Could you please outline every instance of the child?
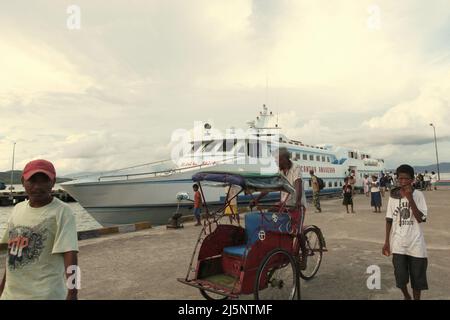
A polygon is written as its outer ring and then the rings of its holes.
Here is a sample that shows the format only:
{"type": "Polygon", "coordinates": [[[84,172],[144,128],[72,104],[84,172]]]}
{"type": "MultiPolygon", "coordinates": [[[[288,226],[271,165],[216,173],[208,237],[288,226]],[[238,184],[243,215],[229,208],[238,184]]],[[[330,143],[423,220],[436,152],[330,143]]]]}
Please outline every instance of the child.
{"type": "Polygon", "coordinates": [[[228,187],[226,187],[226,205],[229,201],[229,204],[226,206],[224,214],[229,216],[230,223],[232,224],[233,222],[233,218],[235,218],[240,226],[240,221],[237,202],[237,194],[239,193],[240,189],[240,188],[235,185],[231,185],[228,187]]]}
{"type": "Polygon", "coordinates": [[[390,196],[386,214],[386,234],[385,243],[382,250],[383,255],[388,256],[392,253],[393,257],[394,272],[396,280],[396,285],[402,292],[406,301],[412,299],[407,289],[407,285],[410,279],[413,292],[413,296],[415,300],[420,300],[421,290],[428,290],[426,274],[427,264],[427,252],[421,223],[426,221],[427,215],[427,207],[423,193],[412,188],[412,184],[414,181],[414,169],[408,165],[402,165],[396,169],[399,183],[399,187],[392,190],[390,196]]]}
{"type": "Polygon", "coordinates": [[[343,203],[346,207],[347,213],[349,213],[348,206],[351,205],[351,213],[355,213],[353,209],[353,187],[350,185],[348,177],[347,176],[344,180],[345,184],[343,187],[343,197],[344,195],[343,203]]]}
{"type": "Polygon", "coordinates": [[[201,224],[201,209],[202,201],[200,192],[198,190],[199,188],[197,184],[195,184],[193,185],[194,197],[194,205],[193,212],[197,222],[195,225],[196,226],[200,226],[201,224]]]}
{"type": "Polygon", "coordinates": [[[377,180],[377,176],[373,175],[375,176],[372,176],[371,189],[371,206],[375,208],[375,213],[381,213],[381,208],[382,204],[380,188],[379,183],[377,180]]]}

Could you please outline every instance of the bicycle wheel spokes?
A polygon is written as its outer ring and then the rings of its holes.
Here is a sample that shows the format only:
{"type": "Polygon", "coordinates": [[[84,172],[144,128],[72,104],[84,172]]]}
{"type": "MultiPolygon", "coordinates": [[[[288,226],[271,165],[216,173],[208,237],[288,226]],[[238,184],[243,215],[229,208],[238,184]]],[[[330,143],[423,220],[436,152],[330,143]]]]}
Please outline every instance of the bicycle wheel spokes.
{"type": "Polygon", "coordinates": [[[300,271],[300,275],[303,279],[308,280],[312,278],[317,272],[320,266],[322,258],[323,250],[322,245],[319,238],[319,235],[316,229],[311,229],[306,231],[305,235],[306,259],[306,269],[300,271]]]}
{"type": "Polygon", "coordinates": [[[296,291],[296,269],[294,260],[290,254],[282,250],[278,250],[268,255],[260,266],[257,276],[257,284],[255,290],[255,298],[262,300],[290,300],[294,299],[296,291]]]}

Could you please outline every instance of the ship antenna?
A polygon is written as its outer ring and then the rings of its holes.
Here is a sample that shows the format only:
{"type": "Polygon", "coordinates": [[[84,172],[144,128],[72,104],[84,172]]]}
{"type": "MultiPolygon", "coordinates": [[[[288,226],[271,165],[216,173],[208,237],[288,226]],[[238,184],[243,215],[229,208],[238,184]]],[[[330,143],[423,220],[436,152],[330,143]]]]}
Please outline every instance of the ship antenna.
{"type": "Polygon", "coordinates": [[[270,104],[268,102],[268,79],[267,68],[266,71],[266,94],[265,101],[266,105],[270,104]]]}

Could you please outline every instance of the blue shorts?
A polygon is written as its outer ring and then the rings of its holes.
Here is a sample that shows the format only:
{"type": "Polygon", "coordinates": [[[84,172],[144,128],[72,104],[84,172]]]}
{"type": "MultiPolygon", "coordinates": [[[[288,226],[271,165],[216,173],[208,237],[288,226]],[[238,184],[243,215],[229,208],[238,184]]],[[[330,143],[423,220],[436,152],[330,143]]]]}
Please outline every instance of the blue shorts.
{"type": "Polygon", "coordinates": [[[194,207],[193,212],[196,218],[200,218],[201,212],[201,208],[195,208],[194,207]]]}

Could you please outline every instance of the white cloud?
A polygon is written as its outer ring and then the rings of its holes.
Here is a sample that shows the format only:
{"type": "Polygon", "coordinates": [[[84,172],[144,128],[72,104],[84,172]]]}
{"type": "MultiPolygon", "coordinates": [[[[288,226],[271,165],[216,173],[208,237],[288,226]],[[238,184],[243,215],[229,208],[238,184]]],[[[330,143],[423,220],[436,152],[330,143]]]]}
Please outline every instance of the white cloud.
{"type": "MultiPolygon", "coordinates": [[[[358,1],[268,1],[256,0],[192,1],[112,2],[79,0],[78,4],[82,10],[81,31],[71,32],[65,26],[67,4],[50,1],[30,2],[5,2],[0,5],[1,60],[0,89],[0,171],[10,167],[11,141],[18,141],[18,165],[38,156],[51,157],[67,172],[109,169],[152,161],[165,156],[172,131],[178,128],[191,129],[195,121],[211,119],[218,128],[241,126],[258,112],[260,104],[267,103],[279,116],[279,121],[288,136],[311,144],[332,143],[368,149],[397,161],[406,151],[419,161],[433,162],[433,154],[416,150],[429,147],[432,137],[429,122],[436,123],[439,138],[449,137],[449,65],[448,29],[449,13],[447,0],[429,2],[400,0],[358,1]],[[381,11],[381,30],[375,31],[367,29],[368,6],[377,3],[381,11]]],[[[443,161],[450,157],[443,152],[443,161]]]]}

